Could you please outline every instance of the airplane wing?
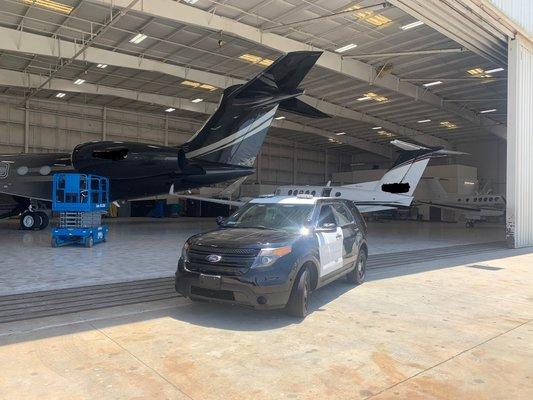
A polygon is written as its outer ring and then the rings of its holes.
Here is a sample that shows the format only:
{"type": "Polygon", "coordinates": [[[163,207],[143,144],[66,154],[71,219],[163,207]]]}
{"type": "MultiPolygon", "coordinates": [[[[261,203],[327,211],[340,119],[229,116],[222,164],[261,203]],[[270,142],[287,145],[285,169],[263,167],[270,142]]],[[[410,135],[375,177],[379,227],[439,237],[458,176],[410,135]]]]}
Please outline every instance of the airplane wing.
{"type": "Polygon", "coordinates": [[[360,206],[356,204],[358,211],[363,214],[368,213],[382,211],[394,209],[397,209],[397,207],[389,206],[380,206],[362,205],[360,206]]]}
{"type": "Polygon", "coordinates": [[[249,176],[245,176],[238,179],[234,182],[229,185],[217,194],[218,196],[223,197],[229,197],[237,191],[238,189],[244,182],[248,177],[249,176]]]}
{"type": "MultiPolygon", "coordinates": [[[[430,148],[402,141],[397,139],[390,142],[390,143],[395,146],[403,150],[409,151],[426,150],[430,149],[430,148]]],[[[431,154],[437,155],[448,156],[467,155],[468,153],[461,152],[444,149],[435,148],[435,152],[431,154]]]]}
{"type": "Polygon", "coordinates": [[[489,212],[487,213],[494,212],[503,212],[503,210],[498,210],[493,208],[487,207],[486,208],[473,206],[461,205],[442,203],[426,201],[418,201],[417,199],[416,204],[420,204],[427,205],[439,208],[465,212],[489,212]]]}
{"type": "Polygon", "coordinates": [[[247,203],[241,201],[222,199],[215,198],[190,195],[178,194],[174,194],[174,198],[175,197],[182,199],[187,199],[192,200],[209,202],[218,204],[222,204],[227,205],[231,207],[237,207],[237,208],[242,206],[247,203]]]}

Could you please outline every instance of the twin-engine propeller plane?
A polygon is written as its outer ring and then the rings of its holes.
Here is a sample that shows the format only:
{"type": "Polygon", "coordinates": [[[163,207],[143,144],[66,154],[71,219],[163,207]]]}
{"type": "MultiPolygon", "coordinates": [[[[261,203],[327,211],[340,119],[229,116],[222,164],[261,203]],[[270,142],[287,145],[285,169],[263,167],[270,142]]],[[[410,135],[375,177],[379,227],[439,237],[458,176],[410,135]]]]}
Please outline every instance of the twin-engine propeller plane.
{"type": "Polygon", "coordinates": [[[200,130],[180,148],[168,147],[142,143],[101,141],[80,144],[70,153],[0,155],[0,201],[7,206],[0,207],[0,218],[21,214],[20,221],[21,229],[44,229],[48,223],[47,209],[51,200],[52,174],[60,172],[70,172],[99,175],[110,178],[110,197],[112,201],[133,199],[166,194],[171,190],[184,190],[236,179],[255,173],[253,165],[278,108],[286,111],[313,118],[324,118],[329,116],[296,98],[305,92],[298,87],[322,53],[309,50],[284,54],[254,78],[244,84],[231,86],[225,89],[217,109],[200,130]]]}

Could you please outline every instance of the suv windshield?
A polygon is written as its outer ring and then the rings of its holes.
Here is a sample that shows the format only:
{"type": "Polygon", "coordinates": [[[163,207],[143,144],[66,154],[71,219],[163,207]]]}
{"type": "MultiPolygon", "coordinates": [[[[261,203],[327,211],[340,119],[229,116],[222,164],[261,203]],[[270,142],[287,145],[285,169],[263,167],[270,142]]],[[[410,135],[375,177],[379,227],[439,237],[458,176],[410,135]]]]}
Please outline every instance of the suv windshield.
{"type": "Polygon", "coordinates": [[[285,204],[263,203],[249,203],[241,208],[238,212],[229,217],[223,226],[226,227],[251,228],[268,229],[274,229],[298,232],[309,220],[315,205],[309,204],[285,204]]]}

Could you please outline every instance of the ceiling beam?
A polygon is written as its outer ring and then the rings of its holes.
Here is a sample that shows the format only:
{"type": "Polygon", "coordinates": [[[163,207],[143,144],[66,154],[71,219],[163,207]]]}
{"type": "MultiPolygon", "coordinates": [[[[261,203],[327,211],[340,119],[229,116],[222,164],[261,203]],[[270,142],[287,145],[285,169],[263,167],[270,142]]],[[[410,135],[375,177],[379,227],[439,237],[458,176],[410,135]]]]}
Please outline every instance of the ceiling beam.
{"type": "MultiPolygon", "coordinates": [[[[46,80],[46,84],[41,90],[52,90],[60,92],[79,93],[112,96],[142,102],[159,105],[163,108],[172,108],[195,112],[207,115],[214,114],[218,104],[207,102],[193,103],[188,99],[112,87],[96,84],[85,83],[81,85],[76,85],[70,80],[55,78],[50,79],[44,76],[16,71],[0,69],[0,86],[22,87],[30,90],[41,86],[46,80]]],[[[389,159],[393,157],[392,148],[353,137],[343,137],[340,141],[344,144],[376,154],[389,159]]],[[[327,138],[333,138],[338,139],[333,132],[286,120],[274,120],[272,126],[276,128],[313,134],[327,138]]]]}
{"type": "MultiPolygon", "coordinates": [[[[205,71],[175,65],[154,60],[144,57],[140,57],[94,47],[88,47],[77,59],[95,64],[102,63],[115,66],[160,73],[185,79],[209,84],[222,89],[232,85],[244,83],[243,80],[205,71]]],[[[67,58],[78,52],[79,46],[72,42],[48,37],[41,35],[0,27],[0,35],[3,39],[0,43],[0,50],[27,53],[50,57],[67,58]]],[[[417,130],[411,129],[393,122],[308,96],[303,95],[301,99],[330,115],[381,126],[395,134],[410,139],[427,146],[436,146],[449,148],[450,144],[444,140],[417,130]]]]}
{"type": "MultiPolygon", "coordinates": [[[[227,33],[284,53],[302,50],[323,50],[324,52],[317,62],[318,66],[368,83],[400,94],[428,104],[456,115],[492,133],[502,137],[506,137],[506,126],[476,113],[452,102],[443,102],[441,97],[424,88],[402,80],[394,74],[378,75],[374,67],[359,60],[345,58],[336,53],[317,48],[305,43],[276,34],[264,31],[259,28],[205,11],[198,8],[170,0],[151,0],[139,3],[132,9],[136,11],[147,15],[174,21],[184,24],[197,26],[206,29],[227,33]]],[[[87,0],[90,2],[111,7],[115,6],[123,8],[127,5],[127,0],[87,0]]]]}

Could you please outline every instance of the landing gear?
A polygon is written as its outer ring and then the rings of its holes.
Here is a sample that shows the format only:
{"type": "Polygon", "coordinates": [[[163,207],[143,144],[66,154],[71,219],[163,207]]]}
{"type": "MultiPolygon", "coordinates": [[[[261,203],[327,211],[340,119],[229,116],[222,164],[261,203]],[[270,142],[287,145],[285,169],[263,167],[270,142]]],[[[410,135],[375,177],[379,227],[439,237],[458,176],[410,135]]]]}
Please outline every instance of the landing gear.
{"type": "Polygon", "coordinates": [[[20,217],[20,228],[23,230],[43,230],[48,226],[49,222],[49,217],[45,212],[41,211],[25,211],[20,217]]]}

